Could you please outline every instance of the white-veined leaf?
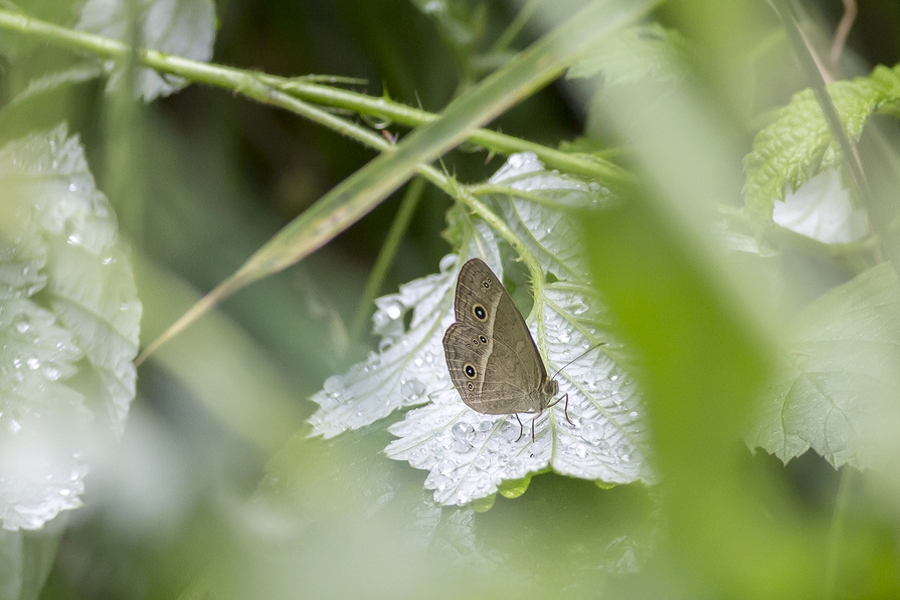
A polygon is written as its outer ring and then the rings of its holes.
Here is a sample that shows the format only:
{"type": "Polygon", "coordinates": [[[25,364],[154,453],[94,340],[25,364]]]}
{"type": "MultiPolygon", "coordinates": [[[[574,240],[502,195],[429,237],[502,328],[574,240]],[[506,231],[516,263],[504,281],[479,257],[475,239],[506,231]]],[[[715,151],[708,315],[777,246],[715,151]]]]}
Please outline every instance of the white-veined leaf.
{"type": "Polygon", "coordinates": [[[6,529],[37,529],[61,511],[79,506],[88,467],[86,451],[103,438],[112,438],[123,430],[126,413],[135,392],[135,372],[132,361],[136,353],[141,306],[138,302],[127,252],[118,238],[115,218],[105,197],[96,188],[77,137],[69,137],[63,124],[47,133],[30,135],[0,148],[0,339],[0,384],[0,520],[6,529]]]}

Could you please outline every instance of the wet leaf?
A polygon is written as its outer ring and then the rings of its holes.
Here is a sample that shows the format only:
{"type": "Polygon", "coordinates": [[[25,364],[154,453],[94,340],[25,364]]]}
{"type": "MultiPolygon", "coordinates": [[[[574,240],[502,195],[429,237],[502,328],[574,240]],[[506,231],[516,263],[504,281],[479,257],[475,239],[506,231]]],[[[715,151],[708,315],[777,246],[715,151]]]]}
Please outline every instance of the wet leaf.
{"type": "Polygon", "coordinates": [[[105,197],[96,190],[77,137],[68,137],[65,125],[12,142],[0,150],[0,347],[0,521],[5,529],[36,529],[63,510],[80,506],[88,466],[85,453],[100,440],[121,433],[128,407],[135,394],[135,371],[131,361],[136,355],[140,310],[127,253],[117,235],[115,218],[105,197]]]}
{"type": "Polygon", "coordinates": [[[577,216],[570,210],[600,205],[601,187],[598,183],[589,183],[545,170],[534,153],[522,153],[511,156],[507,164],[490,178],[489,183],[499,184],[534,195],[536,198],[525,198],[511,194],[495,194],[491,196],[507,223],[517,236],[537,259],[543,269],[561,280],[583,281],[588,270],[582,246],[577,216]]]}

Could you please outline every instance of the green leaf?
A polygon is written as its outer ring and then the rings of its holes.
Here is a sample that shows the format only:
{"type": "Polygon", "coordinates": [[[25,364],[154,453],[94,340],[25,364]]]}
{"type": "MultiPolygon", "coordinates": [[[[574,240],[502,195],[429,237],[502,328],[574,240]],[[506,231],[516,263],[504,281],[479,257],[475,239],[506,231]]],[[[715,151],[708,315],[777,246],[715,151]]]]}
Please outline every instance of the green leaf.
{"type": "MultiPolygon", "coordinates": [[[[771,222],[775,200],[784,200],[787,185],[796,191],[800,184],[830,167],[838,167],[841,159],[837,143],[832,137],[820,107],[811,88],[794,94],[790,104],[778,110],[772,123],[755,136],[752,151],[743,159],[746,178],[744,186],[746,211],[758,222],[771,222]]],[[[826,87],[847,134],[852,140],[858,141],[868,117],[876,112],[897,113],[900,108],[900,81],[897,70],[879,66],[869,76],[847,81],[834,81],[826,87]]]]}
{"type": "Polygon", "coordinates": [[[131,362],[136,353],[140,311],[127,252],[118,238],[115,218],[105,197],[96,190],[77,137],[68,137],[64,124],[46,133],[29,135],[0,149],[0,357],[0,521],[5,529],[37,529],[61,511],[80,506],[87,466],[87,450],[122,431],[129,404],[135,394],[135,371],[131,362]]]}
{"type": "Polygon", "coordinates": [[[750,447],[761,447],[786,462],[813,448],[836,468],[846,464],[859,468],[884,466],[900,435],[900,418],[895,407],[896,391],[900,386],[897,375],[900,371],[900,287],[891,265],[885,263],[826,293],[801,312],[792,324],[790,352],[762,403],[760,418],[747,440],[750,447]]]}
{"type": "MultiPolygon", "coordinates": [[[[140,28],[140,39],[134,42],[142,46],[177,56],[203,61],[211,60],[216,27],[215,6],[212,0],[141,0],[134,2],[127,0],[87,0],[81,10],[76,28],[126,42],[131,34],[132,23],[136,20],[140,28]],[[136,5],[136,15],[130,15],[131,5],[136,5]]],[[[187,83],[183,78],[165,77],[151,70],[141,68],[135,86],[135,93],[143,97],[145,102],[149,102],[159,96],[166,96],[185,87],[187,83]]],[[[109,90],[114,89],[121,84],[121,72],[116,72],[110,80],[109,90]]]]}
{"type": "Polygon", "coordinates": [[[570,69],[567,74],[567,78],[590,78],[602,73],[605,85],[614,85],[634,83],[645,79],[660,82],[676,83],[685,80],[685,71],[683,67],[690,53],[688,43],[679,32],[654,23],[623,29],[595,46],[589,54],[570,69]]]}

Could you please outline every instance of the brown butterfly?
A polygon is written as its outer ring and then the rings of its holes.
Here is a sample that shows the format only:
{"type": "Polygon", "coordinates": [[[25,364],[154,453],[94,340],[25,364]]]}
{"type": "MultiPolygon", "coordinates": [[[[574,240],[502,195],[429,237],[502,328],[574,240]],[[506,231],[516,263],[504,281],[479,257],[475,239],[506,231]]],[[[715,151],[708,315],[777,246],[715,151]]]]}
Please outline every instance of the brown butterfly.
{"type": "Polygon", "coordinates": [[[571,423],[567,412],[568,394],[552,402],[558,391],[558,382],[549,377],[538,350],[521,314],[498,278],[484,261],[476,258],[465,263],[459,273],[455,295],[455,321],[447,330],[443,339],[445,356],[451,378],[465,404],[481,414],[515,414],[520,426],[520,434],[516,442],[521,439],[524,429],[518,413],[535,414],[532,424],[532,439],[535,440],[534,423],[544,410],[565,399],[565,417],[571,423]]]}

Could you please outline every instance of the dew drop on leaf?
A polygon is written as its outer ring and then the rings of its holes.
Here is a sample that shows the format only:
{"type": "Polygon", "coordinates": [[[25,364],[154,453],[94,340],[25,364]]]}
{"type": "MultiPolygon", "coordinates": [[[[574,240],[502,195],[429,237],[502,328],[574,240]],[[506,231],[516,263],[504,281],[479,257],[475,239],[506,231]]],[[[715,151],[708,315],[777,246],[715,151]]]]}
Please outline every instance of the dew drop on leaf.
{"type": "Polygon", "coordinates": [[[458,439],[454,441],[452,448],[454,452],[462,454],[469,452],[473,448],[469,441],[462,439],[458,439]]]}
{"type": "Polygon", "coordinates": [[[469,441],[475,436],[475,429],[470,423],[459,422],[454,424],[451,430],[452,435],[459,440],[469,441]]]}
{"type": "Polygon", "coordinates": [[[604,431],[602,425],[594,421],[589,421],[582,429],[582,436],[588,443],[597,444],[604,438],[604,431]]]}
{"type": "Polygon", "coordinates": [[[402,383],[400,391],[402,399],[406,402],[411,402],[417,400],[425,391],[425,385],[419,380],[414,378],[402,383]]]}
{"type": "Polygon", "coordinates": [[[446,458],[439,463],[437,468],[437,472],[442,475],[447,475],[453,471],[457,467],[453,460],[449,458],[446,458]]]}
{"type": "Polygon", "coordinates": [[[474,466],[479,469],[483,470],[487,470],[491,464],[491,460],[489,455],[485,454],[478,454],[473,461],[474,466]]]}

